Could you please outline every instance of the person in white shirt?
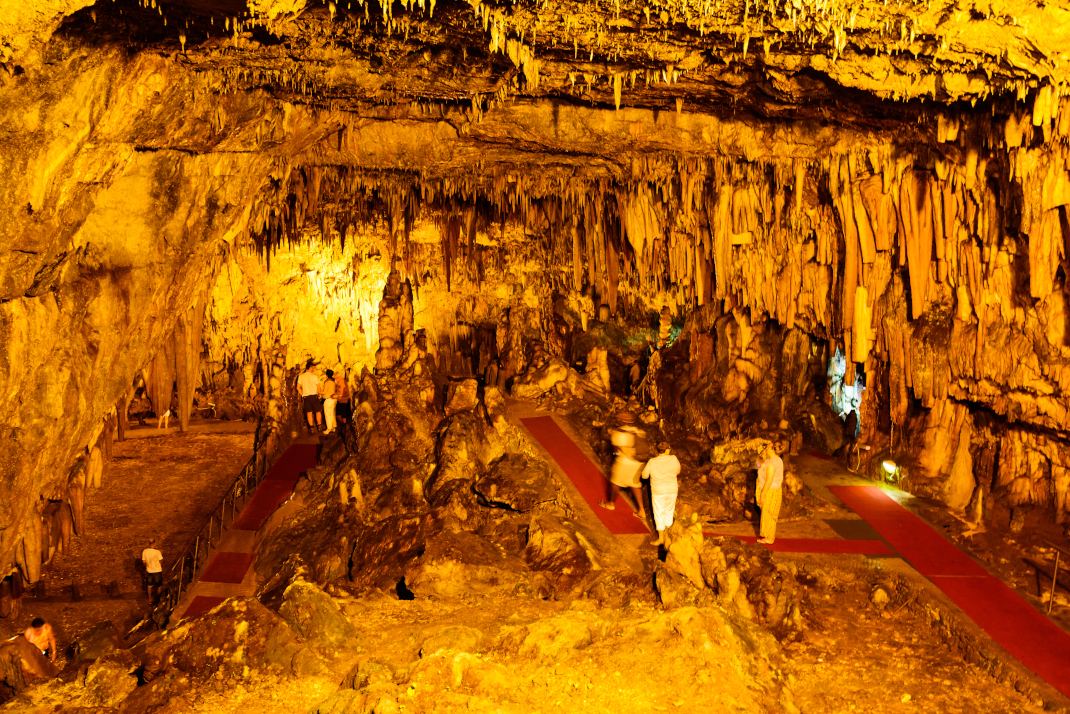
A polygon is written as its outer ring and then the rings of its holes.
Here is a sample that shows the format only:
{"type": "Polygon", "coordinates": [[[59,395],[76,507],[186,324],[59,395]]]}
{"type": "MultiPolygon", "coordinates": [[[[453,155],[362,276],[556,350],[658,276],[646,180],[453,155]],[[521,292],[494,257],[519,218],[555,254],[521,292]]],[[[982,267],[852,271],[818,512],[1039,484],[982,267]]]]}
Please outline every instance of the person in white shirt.
{"type": "Polygon", "coordinates": [[[162,565],[162,552],[156,548],[156,539],[152,538],[149,543],[149,547],[143,550],[141,557],[143,564],[145,565],[147,577],[147,590],[149,598],[154,601],[156,596],[161,591],[163,582],[162,565]]]}
{"type": "Polygon", "coordinates": [[[325,418],[326,426],[325,434],[330,434],[335,431],[336,427],[335,411],[337,402],[335,397],[336,393],[336,383],[334,380],[334,372],[328,369],[325,372],[327,379],[322,385],[323,409],[325,418]]]}
{"type": "Polygon", "coordinates": [[[650,479],[652,506],[655,524],[659,538],[651,543],[655,545],[666,545],[665,532],[672,525],[678,490],[678,482],[677,477],[682,467],[677,457],[671,453],[671,448],[668,443],[663,442],[658,445],[658,455],[648,461],[642,472],[642,477],[650,479]]]}
{"type": "Polygon", "coordinates": [[[774,443],[768,443],[762,454],[764,460],[758,466],[758,473],[756,487],[756,498],[757,504],[761,510],[759,543],[770,544],[774,542],[778,516],[782,502],[782,488],[784,469],[783,461],[777,454],[774,443]]]}
{"type": "Polygon", "coordinates": [[[314,370],[315,362],[310,358],[306,364],[306,369],[298,379],[298,387],[307,421],[309,431],[318,431],[322,424],[322,415],[319,391],[319,379],[314,370]]]}

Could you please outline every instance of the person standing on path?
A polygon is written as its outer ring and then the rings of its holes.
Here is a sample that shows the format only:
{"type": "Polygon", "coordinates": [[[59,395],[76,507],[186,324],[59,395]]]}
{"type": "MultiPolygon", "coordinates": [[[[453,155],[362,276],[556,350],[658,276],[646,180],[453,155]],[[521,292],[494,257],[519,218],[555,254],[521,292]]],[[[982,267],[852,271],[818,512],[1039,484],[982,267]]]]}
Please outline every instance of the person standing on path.
{"type": "Polygon", "coordinates": [[[336,384],[334,380],[334,371],[329,369],[325,373],[327,378],[322,387],[323,406],[326,425],[325,434],[330,434],[336,430],[336,416],[335,412],[337,403],[336,394],[336,384]]]}
{"type": "Polygon", "coordinates": [[[614,447],[616,456],[612,468],[607,499],[599,503],[608,510],[614,510],[616,498],[622,488],[630,489],[636,501],[636,517],[645,520],[647,516],[640,478],[642,465],[636,458],[636,442],[639,432],[633,424],[634,416],[627,411],[620,415],[621,426],[611,432],[611,441],[614,447]]]}
{"type": "Polygon", "coordinates": [[[658,444],[658,455],[648,461],[642,472],[642,477],[650,479],[652,507],[655,525],[659,538],[651,543],[654,545],[666,545],[665,532],[672,525],[678,490],[678,475],[682,467],[677,457],[671,453],[671,447],[666,441],[658,444]]]}
{"type": "Polygon", "coordinates": [[[26,639],[41,651],[42,655],[48,657],[51,662],[55,663],[57,652],[57,647],[52,627],[43,619],[39,617],[32,621],[30,627],[25,630],[23,634],[26,639]]]}
{"type": "Polygon", "coordinates": [[[143,550],[141,557],[143,564],[145,565],[147,577],[147,592],[151,602],[155,601],[162,589],[163,582],[162,563],[162,552],[156,548],[156,539],[152,538],[149,542],[149,547],[143,550]]]}
{"type": "Polygon", "coordinates": [[[337,402],[336,409],[336,419],[340,420],[345,425],[352,416],[352,411],[350,401],[351,395],[344,371],[336,377],[336,392],[335,394],[337,402]]]}
{"type": "Polygon", "coordinates": [[[298,387],[302,400],[302,407],[307,419],[307,425],[310,432],[318,432],[322,422],[322,413],[320,408],[319,385],[319,379],[314,372],[315,362],[310,358],[306,364],[306,369],[298,379],[298,387]]]}
{"type": "Polygon", "coordinates": [[[776,527],[782,501],[783,471],[784,467],[782,459],[777,454],[774,444],[769,442],[762,454],[765,460],[758,464],[758,473],[756,489],[756,501],[761,511],[759,543],[772,544],[775,539],[776,527]]]}

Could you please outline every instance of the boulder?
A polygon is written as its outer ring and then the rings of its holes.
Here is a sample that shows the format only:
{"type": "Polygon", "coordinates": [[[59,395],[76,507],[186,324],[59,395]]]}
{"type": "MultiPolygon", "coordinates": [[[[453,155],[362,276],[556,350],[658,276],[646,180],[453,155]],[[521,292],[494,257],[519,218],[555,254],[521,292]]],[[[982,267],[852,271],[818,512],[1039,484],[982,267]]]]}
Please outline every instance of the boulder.
{"type": "Polygon", "coordinates": [[[592,551],[588,540],[567,522],[549,515],[541,515],[533,518],[529,526],[529,536],[525,557],[530,568],[535,571],[543,571],[559,592],[567,592],[582,580],[594,567],[592,551]]]}
{"type": "Polygon", "coordinates": [[[498,590],[513,591],[523,577],[524,565],[522,560],[499,549],[482,537],[464,530],[452,531],[446,530],[437,534],[427,542],[417,560],[406,567],[404,573],[407,585],[418,597],[428,595],[449,598],[457,598],[475,594],[486,594],[498,590]]]}
{"type": "Polygon", "coordinates": [[[592,630],[592,626],[605,628],[580,612],[564,612],[558,615],[537,620],[507,635],[503,644],[508,649],[516,648],[521,656],[541,658],[555,658],[571,650],[586,648],[603,632],[592,630]]]}
{"type": "Polygon", "coordinates": [[[803,607],[809,607],[804,592],[797,584],[791,572],[777,566],[768,550],[760,546],[742,543],[732,537],[706,539],[699,554],[700,568],[703,582],[717,594],[717,600],[724,606],[765,625],[782,641],[791,641],[798,638],[803,628],[803,607]]]}
{"type": "Polygon", "coordinates": [[[694,605],[698,599],[702,588],[697,587],[690,582],[688,578],[674,569],[660,563],[655,573],[655,586],[660,601],[667,608],[681,607],[694,605]]]}
{"type": "Polygon", "coordinates": [[[460,479],[470,480],[483,471],[487,465],[502,456],[505,451],[505,443],[497,430],[490,426],[482,415],[475,411],[464,411],[447,418],[443,424],[436,448],[437,467],[425,487],[425,492],[429,500],[434,504],[436,492],[452,480],[460,479]]]}
{"type": "Polygon", "coordinates": [[[450,416],[459,412],[473,410],[479,403],[478,391],[479,383],[474,379],[469,379],[452,383],[449,386],[445,415],[450,416]]]}
{"type": "Polygon", "coordinates": [[[532,510],[537,504],[555,501],[557,494],[557,488],[549,469],[544,463],[522,454],[508,454],[492,464],[488,472],[476,481],[474,487],[477,494],[484,503],[496,507],[503,507],[514,511],[525,512],[532,510]]]}
{"type": "Polygon", "coordinates": [[[678,520],[670,527],[668,535],[669,539],[668,552],[665,562],[665,568],[685,577],[696,589],[704,587],[699,555],[703,544],[702,523],[694,513],[687,524],[678,520]]]}
{"type": "Polygon", "coordinates": [[[0,684],[17,693],[36,680],[54,677],[59,671],[38,649],[22,636],[17,636],[12,639],[0,643],[0,684]]]}
{"type": "Polygon", "coordinates": [[[487,386],[484,390],[484,403],[491,423],[496,426],[500,421],[504,421],[506,412],[504,400],[504,396],[499,388],[495,386],[487,386]]]}
{"type": "Polygon", "coordinates": [[[342,682],[342,686],[356,690],[367,688],[376,688],[392,684],[396,676],[394,668],[391,664],[375,659],[367,659],[360,662],[350,670],[342,682]]]}
{"type": "Polygon", "coordinates": [[[458,652],[478,652],[486,639],[482,631],[471,627],[459,625],[444,626],[438,629],[421,643],[420,656],[425,657],[443,650],[458,652]]]}
{"type": "Polygon", "coordinates": [[[519,399],[534,399],[547,393],[558,383],[566,381],[569,377],[569,367],[561,358],[553,357],[546,360],[538,367],[533,367],[523,374],[516,377],[513,382],[512,391],[513,396],[519,399]]]}
{"type": "Polygon", "coordinates": [[[343,689],[336,692],[323,701],[308,710],[308,714],[364,714],[367,695],[351,689],[343,689]]]}
{"type": "Polygon", "coordinates": [[[442,529],[442,521],[429,514],[419,517],[408,517],[394,516],[373,524],[360,526],[354,531],[353,542],[360,543],[360,547],[353,549],[350,561],[349,578],[358,589],[391,588],[404,576],[406,568],[424,551],[427,540],[442,529]]]}
{"type": "Polygon", "coordinates": [[[82,702],[83,706],[98,707],[116,707],[139,685],[136,671],[141,665],[139,659],[129,650],[116,649],[99,658],[95,663],[89,666],[84,680],[85,692],[82,702]]]}
{"type": "Polygon", "coordinates": [[[333,599],[317,586],[301,578],[297,578],[285,590],[279,613],[293,628],[315,646],[322,649],[343,647],[353,642],[357,634],[357,630],[341,611],[333,599]]]}
{"type": "Polygon", "coordinates": [[[95,660],[118,647],[118,640],[113,623],[109,621],[104,621],[96,625],[70,645],[70,661],[75,663],[85,661],[95,660]]]}
{"type": "Polygon", "coordinates": [[[159,686],[138,688],[139,705],[149,710],[166,702],[173,696],[215,678],[241,678],[245,669],[264,671],[273,670],[285,675],[300,677],[323,675],[328,672],[326,665],[290,624],[253,598],[231,598],[207,613],[166,631],[153,634],[133,649],[143,665],[142,675],[147,684],[159,680],[159,686]]]}

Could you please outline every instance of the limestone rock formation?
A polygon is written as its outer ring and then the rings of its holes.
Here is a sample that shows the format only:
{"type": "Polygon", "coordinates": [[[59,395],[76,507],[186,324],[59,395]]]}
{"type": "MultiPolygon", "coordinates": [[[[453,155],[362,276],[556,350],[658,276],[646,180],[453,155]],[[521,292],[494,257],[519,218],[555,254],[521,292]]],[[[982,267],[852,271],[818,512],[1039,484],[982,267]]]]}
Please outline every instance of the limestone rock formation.
{"type": "MultiPolygon", "coordinates": [[[[225,702],[250,669],[311,681],[298,699],[309,707],[395,712],[433,690],[458,707],[527,706],[543,699],[523,688],[544,670],[513,671],[513,654],[541,661],[620,649],[619,631],[685,632],[680,656],[750,674],[765,689],[721,692],[705,708],[767,709],[780,703],[780,686],[749,657],[704,646],[747,619],[789,640],[801,631],[806,597],[764,551],[704,540],[688,518],[741,519],[751,504],[753,453],[766,442],[836,455],[865,477],[884,479],[1015,531],[1035,520],[1070,523],[1070,261],[1070,95],[1066,56],[1067,3],[683,2],[592,4],[458,1],[371,5],[303,0],[223,2],[8,0],[0,15],[0,419],[0,618],[19,615],[22,590],[73,549],[108,477],[111,439],[172,409],[182,431],[195,415],[256,419],[259,471],[293,438],[297,369],[309,359],[347,379],[353,412],[296,493],[303,507],[268,523],[255,565],[259,577],[290,584],[263,600],[236,600],[124,654],[107,652],[45,705],[189,709],[204,688],[225,702]],[[407,587],[419,598],[461,599],[466,589],[498,606],[576,598],[618,604],[637,575],[601,537],[519,435],[515,399],[575,421],[597,460],[610,461],[605,431],[624,410],[682,455],[681,518],[653,582],[668,612],[598,617],[579,611],[531,616],[510,633],[403,633],[407,649],[388,665],[352,648],[355,603],[407,587]],[[474,655],[497,648],[508,656],[489,665],[474,655]]],[[[0,649],[5,685],[14,692],[49,670],[10,642],[0,649]]],[[[810,506],[788,458],[784,515],[810,506]]],[[[620,695],[602,701],[608,711],[632,700],[620,695]]]]}

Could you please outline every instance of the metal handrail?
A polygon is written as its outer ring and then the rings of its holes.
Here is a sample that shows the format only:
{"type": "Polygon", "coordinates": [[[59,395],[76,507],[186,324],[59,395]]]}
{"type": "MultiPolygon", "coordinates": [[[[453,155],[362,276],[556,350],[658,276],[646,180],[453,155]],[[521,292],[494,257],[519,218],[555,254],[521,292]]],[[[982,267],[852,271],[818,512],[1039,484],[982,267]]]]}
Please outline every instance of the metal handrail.
{"type": "MultiPolygon", "coordinates": [[[[163,605],[168,618],[180,602],[183,594],[196,580],[203,567],[207,565],[211,548],[221,540],[224,529],[233,523],[275,463],[268,463],[269,458],[281,456],[287,448],[279,448],[273,456],[254,448],[254,452],[222,499],[186,547],[171,565],[168,578],[164,584],[162,601],[150,606],[149,620],[154,620],[153,616],[163,605]],[[258,469],[258,457],[263,457],[262,467],[258,469]],[[227,510],[228,503],[230,507],[229,520],[227,510]],[[241,501],[240,508],[237,501],[240,497],[241,501]]],[[[286,409],[290,416],[280,422],[284,427],[293,421],[293,409],[286,409]]],[[[288,434],[288,426],[281,433],[288,434]]],[[[144,623],[139,623],[133,630],[137,629],[144,623]]]]}
{"type": "Polygon", "coordinates": [[[209,515],[206,521],[186,547],[171,565],[170,574],[163,590],[166,609],[169,615],[181,600],[185,588],[195,581],[199,573],[207,563],[210,549],[221,540],[224,528],[233,523],[239,513],[238,502],[240,497],[242,509],[263,479],[264,474],[257,474],[257,455],[254,453],[218,504],[209,515]]]}
{"type": "Polygon", "coordinates": [[[1049,595],[1047,614],[1050,615],[1054,601],[1055,589],[1057,584],[1060,561],[1060,556],[1064,554],[1070,561],[1070,552],[1058,545],[1045,538],[1041,538],[1042,541],[1055,550],[1054,573],[1053,571],[1052,583],[1049,595]]]}

